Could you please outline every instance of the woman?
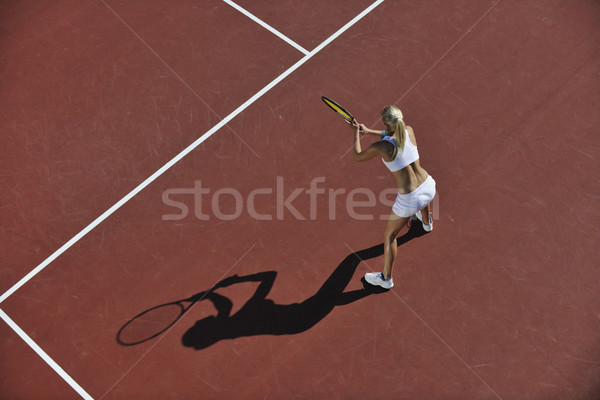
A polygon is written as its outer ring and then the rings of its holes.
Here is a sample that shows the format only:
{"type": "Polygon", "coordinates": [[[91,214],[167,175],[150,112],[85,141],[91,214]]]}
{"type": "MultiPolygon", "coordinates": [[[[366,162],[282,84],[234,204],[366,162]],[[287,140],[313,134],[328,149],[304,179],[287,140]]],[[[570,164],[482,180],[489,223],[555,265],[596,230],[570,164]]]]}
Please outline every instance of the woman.
{"type": "Polygon", "coordinates": [[[372,273],[367,273],[364,279],[370,284],[389,289],[393,286],[392,271],[397,252],[396,238],[401,229],[407,224],[414,214],[421,221],[425,230],[429,232],[433,227],[430,209],[430,203],[435,195],[435,181],[420,164],[416,141],[413,129],[409,126],[405,126],[402,112],[398,107],[391,105],[384,108],[381,112],[381,119],[385,127],[383,131],[373,130],[355,121],[352,127],[354,134],[354,160],[359,162],[369,160],[379,156],[395,178],[398,189],[398,193],[384,233],[384,267],[382,272],[372,273]],[[374,143],[364,150],[361,149],[360,140],[361,133],[381,135],[381,140],[374,143]]]}

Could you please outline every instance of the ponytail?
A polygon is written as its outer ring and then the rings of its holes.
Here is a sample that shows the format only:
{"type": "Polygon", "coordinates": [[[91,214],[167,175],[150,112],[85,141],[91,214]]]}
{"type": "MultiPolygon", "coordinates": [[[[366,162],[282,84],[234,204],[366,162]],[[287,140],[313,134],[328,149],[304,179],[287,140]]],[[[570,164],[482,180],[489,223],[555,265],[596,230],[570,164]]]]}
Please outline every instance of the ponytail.
{"type": "Polygon", "coordinates": [[[382,121],[388,126],[394,128],[394,132],[393,136],[395,140],[395,147],[394,152],[392,158],[395,159],[398,153],[398,149],[402,153],[404,149],[406,140],[405,129],[406,131],[406,126],[403,120],[403,115],[400,109],[393,105],[391,105],[384,108],[381,113],[382,121]]]}

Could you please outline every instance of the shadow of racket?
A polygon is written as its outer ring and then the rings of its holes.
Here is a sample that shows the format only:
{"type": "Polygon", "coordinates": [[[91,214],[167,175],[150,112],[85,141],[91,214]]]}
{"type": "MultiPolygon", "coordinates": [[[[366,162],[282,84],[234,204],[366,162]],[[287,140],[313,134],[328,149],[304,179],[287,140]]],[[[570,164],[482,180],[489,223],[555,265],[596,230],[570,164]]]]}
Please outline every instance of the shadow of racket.
{"type": "Polygon", "coordinates": [[[117,342],[124,346],[131,346],[146,342],[160,335],[170,329],[193,305],[207,297],[210,293],[212,289],[194,295],[188,298],[156,306],[142,312],[131,319],[124,325],[122,326],[117,335],[117,342]]]}

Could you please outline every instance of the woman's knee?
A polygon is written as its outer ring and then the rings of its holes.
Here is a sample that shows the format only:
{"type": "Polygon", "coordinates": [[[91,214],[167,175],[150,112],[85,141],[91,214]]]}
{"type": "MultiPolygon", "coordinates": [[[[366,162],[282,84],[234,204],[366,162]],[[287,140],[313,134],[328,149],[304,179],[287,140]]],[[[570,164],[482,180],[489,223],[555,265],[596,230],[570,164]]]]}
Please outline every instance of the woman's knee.
{"type": "Polygon", "coordinates": [[[387,242],[391,242],[395,240],[400,231],[399,229],[386,229],[384,235],[384,240],[387,242]]]}
{"type": "Polygon", "coordinates": [[[401,219],[390,220],[387,225],[384,232],[384,241],[394,241],[402,229],[406,224],[409,218],[403,218],[401,219]]]}

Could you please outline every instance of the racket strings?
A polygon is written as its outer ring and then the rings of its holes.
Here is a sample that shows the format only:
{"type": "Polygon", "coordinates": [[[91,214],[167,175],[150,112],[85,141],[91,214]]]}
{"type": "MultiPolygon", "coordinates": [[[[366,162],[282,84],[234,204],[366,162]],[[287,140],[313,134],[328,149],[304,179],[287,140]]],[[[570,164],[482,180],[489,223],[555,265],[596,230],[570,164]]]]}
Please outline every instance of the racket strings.
{"type": "Polygon", "coordinates": [[[119,342],[126,345],[138,344],[153,338],[168,330],[182,316],[186,309],[181,303],[171,303],[155,307],[144,312],[135,317],[122,327],[119,333],[119,342]]]}
{"type": "Polygon", "coordinates": [[[127,322],[120,330],[117,337],[118,342],[123,345],[133,345],[142,343],[156,337],[170,329],[179,319],[197,303],[206,298],[210,293],[210,291],[205,291],[196,294],[186,299],[160,305],[149,309],[139,314],[127,322]]]}

